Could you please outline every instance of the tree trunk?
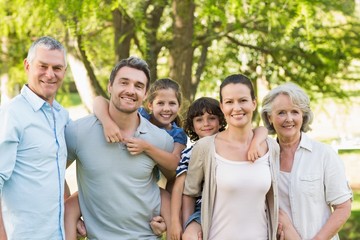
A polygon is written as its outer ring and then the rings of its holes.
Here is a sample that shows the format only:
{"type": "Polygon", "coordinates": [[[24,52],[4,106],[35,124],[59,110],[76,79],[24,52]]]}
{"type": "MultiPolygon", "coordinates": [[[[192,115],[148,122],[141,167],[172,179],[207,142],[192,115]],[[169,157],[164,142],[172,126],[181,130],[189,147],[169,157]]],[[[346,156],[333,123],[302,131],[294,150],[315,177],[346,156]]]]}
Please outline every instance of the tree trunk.
{"type": "MultiPolygon", "coordinates": [[[[9,92],[7,87],[8,79],[9,81],[8,74],[6,73],[0,75],[0,84],[1,82],[0,89],[1,89],[0,94],[0,104],[4,104],[6,102],[10,100],[9,92]]],[[[6,37],[2,37],[1,40],[1,50],[3,54],[0,56],[6,56],[8,52],[8,47],[7,49],[8,42],[6,37]]],[[[3,58],[1,59],[4,66],[3,68],[5,69],[9,69],[7,67],[7,61],[4,59],[6,58],[3,58]]]]}
{"type": "MultiPolygon", "coordinates": [[[[147,31],[145,32],[146,42],[146,50],[145,59],[149,65],[151,77],[151,82],[155,81],[158,78],[157,73],[157,65],[158,55],[161,49],[162,45],[158,40],[157,35],[164,9],[166,5],[166,2],[159,1],[161,2],[155,2],[158,4],[153,5],[153,9],[148,15],[146,23],[146,27],[147,31]]],[[[145,8],[144,11],[148,11],[145,8]]]]}
{"type": "Polygon", "coordinates": [[[101,95],[106,97],[107,93],[100,85],[97,79],[86,52],[82,45],[83,45],[81,33],[76,33],[75,38],[68,41],[68,48],[73,51],[68,51],[68,61],[73,77],[75,84],[83,104],[88,111],[92,113],[93,105],[93,100],[95,96],[101,95]]]}
{"type": "Polygon", "coordinates": [[[5,103],[9,101],[11,98],[9,94],[7,86],[8,80],[8,74],[3,74],[0,76],[1,88],[0,94],[1,98],[0,101],[0,105],[5,103]]]}
{"type": "Polygon", "coordinates": [[[127,16],[125,12],[124,11],[122,12],[118,9],[114,9],[112,12],[113,19],[114,35],[115,56],[117,57],[116,61],[120,61],[121,59],[128,58],[130,53],[131,41],[131,40],[134,36],[135,26],[135,24],[131,18],[127,16]]]}
{"type": "Polygon", "coordinates": [[[203,74],[206,63],[208,52],[211,42],[205,42],[201,47],[201,53],[200,57],[198,61],[197,67],[195,73],[195,79],[194,77],[192,82],[191,80],[191,87],[190,92],[191,90],[191,95],[190,101],[194,100],[197,89],[201,79],[201,75],[203,74]]]}
{"type": "Polygon", "coordinates": [[[181,85],[183,94],[186,101],[191,101],[194,97],[191,90],[192,74],[193,55],[194,49],[192,45],[192,41],[194,32],[194,17],[195,5],[193,0],[174,0],[172,5],[173,9],[173,14],[174,18],[173,23],[173,39],[172,46],[170,49],[170,57],[169,61],[170,67],[170,77],[177,81],[181,85]]]}
{"type": "Polygon", "coordinates": [[[92,85],[87,73],[87,71],[82,61],[73,55],[69,53],[67,57],[68,61],[73,77],[75,83],[82,102],[87,109],[88,111],[92,112],[93,106],[93,100],[96,95],[97,97],[97,93],[92,85]]]}

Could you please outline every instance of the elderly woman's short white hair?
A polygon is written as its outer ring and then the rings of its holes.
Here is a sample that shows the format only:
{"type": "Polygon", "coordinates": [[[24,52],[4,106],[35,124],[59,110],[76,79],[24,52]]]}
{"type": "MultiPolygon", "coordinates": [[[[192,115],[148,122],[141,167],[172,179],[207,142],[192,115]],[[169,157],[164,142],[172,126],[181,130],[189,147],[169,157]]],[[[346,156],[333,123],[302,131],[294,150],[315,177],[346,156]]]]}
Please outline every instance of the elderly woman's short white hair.
{"type": "Polygon", "coordinates": [[[303,114],[303,123],[301,127],[301,131],[306,132],[311,129],[310,126],[313,120],[313,113],[310,107],[310,100],[308,96],[303,89],[298,86],[294,83],[288,82],[277,87],[271,90],[263,99],[262,104],[261,116],[265,126],[268,130],[270,134],[275,134],[276,132],[272,124],[271,125],[268,118],[271,113],[272,108],[272,104],[274,100],[278,95],[283,94],[289,96],[293,104],[301,110],[303,114]]]}

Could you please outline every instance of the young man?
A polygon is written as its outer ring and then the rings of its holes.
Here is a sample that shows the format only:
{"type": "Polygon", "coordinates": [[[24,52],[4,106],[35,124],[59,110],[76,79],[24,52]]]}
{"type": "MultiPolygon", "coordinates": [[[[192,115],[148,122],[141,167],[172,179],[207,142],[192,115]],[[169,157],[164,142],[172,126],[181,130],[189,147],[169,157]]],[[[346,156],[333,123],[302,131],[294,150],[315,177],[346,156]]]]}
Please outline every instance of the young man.
{"type": "Polygon", "coordinates": [[[150,227],[150,222],[153,217],[160,215],[160,192],[153,171],[157,164],[162,171],[168,167],[166,161],[155,161],[144,153],[131,155],[126,144],[128,138],[140,138],[150,142],[159,148],[171,152],[173,148],[173,141],[169,134],[153,125],[138,113],[138,109],[142,104],[150,84],[150,73],[146,62],[136,57],[121,60],[115,67],[111,73],[108,88],[110,95],[109,114],[119,127],[122,135],[125,140],[120,143],[108,143],[104,137],[102,123],[93,115],[89,115],[70,124],[66,129],[66,138],[68,149],[68,158],[70,162],[76,159],[79,194],[79,201],[82,215],[86,226],[88,239],[158,239],[150,227]]]}
{"type": "Polygon", "coordinates": [[[63,81],[67,65],[65,56],[66,52],[63,46],[55,39],[48,37],[41,37],[33,43],[24,62],[24,66],[28,77],[28,83],[22,88],[21,93],[5,105],[0,108],[0,189],[1,195],[0,218],[0,239],[64,239],[63,222],[64,190],[65,168],[67,155],[64,134],[65,125],[69,122],[68,112],[55,100],[55,96],[63,81]]]}

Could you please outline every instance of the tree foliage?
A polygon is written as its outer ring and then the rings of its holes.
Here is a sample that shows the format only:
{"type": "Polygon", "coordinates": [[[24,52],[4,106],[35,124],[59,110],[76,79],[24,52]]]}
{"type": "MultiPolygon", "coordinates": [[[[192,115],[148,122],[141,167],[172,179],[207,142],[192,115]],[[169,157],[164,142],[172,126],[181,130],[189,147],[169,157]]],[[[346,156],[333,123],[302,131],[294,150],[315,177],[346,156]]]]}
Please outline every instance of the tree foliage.
{"type": "MultiPolygon", "coordinates": [[[[235,0],[104,0],[68,0],[64,1],[46,0],[25,1],[21,0],[0,0],[0,9],[1,27],[1,72],[9,75],[11,85],[24,83],[25,78],[20,68],[28,47],[33,40],[42,35],[51,35],[66,43],[69,53],[81,62],[86,70],[87,81],[94,94],[106,95],[107,80],[112,67],[117,61],[130,55],[138,55],[147,61],[151,69],[152,82],[158,78],[169,76],[181,84],[186,100],[191,101],[198,95],[216,96],[218,82],[229,74],[241,72],[251,77],[256,87],[260,82],[270,88],[283,82],[292,81],[305,88],[314,99],[325,97],[335,97],[342,98],[358,92],[343,88],[346,84],[359,80],[359,66],[353,63],[360,58],[360,11],[354,0],[318,0],[314,1],[302,0],[285,1],[235,0]]],[[[86,81],[75,75],[68,74],[67,81],[86,81]]]]}

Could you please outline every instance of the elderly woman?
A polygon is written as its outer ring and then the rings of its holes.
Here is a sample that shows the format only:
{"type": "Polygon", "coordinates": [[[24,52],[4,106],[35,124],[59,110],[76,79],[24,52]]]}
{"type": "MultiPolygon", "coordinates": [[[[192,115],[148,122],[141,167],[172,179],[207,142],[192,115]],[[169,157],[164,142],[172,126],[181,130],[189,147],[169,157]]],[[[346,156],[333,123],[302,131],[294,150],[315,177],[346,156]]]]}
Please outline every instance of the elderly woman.
{"type": "Polygon", "coordinates": [[[270,134],[276,134],[280,149],[279,200],[280,212],[279,221],[283,228],[285,239],[339,239],[337,233],[350,216],[352,192],[347,182],[343,163],[334,150],[329,146],[310,139],[305,133],[310,130],[309,126],[313,119],[309,98],[301,88],[291,83],[286,83],[271,90],[263,100],[261,115],[265,125],[268,129],[270,134]]]}

